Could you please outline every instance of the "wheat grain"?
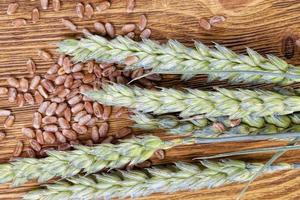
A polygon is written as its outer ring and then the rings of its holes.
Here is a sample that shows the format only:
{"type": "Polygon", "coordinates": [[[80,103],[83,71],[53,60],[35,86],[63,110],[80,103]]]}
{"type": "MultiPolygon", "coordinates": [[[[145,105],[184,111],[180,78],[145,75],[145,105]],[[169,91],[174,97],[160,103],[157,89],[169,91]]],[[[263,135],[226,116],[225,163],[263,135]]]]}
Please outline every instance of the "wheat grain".
{"type": "Polygon", "coordinates": [[[147,113],[161,114],[179,112],[181,117],[187,117],[202,114],[207,117],[230,116],[229,119],[237,119],[249,116],[257,116],[259,117],[273,115],[283,115],[290,114],[294,112],[300,111],[300,97],[292,95],[291,96],[279,94],[275,92],[260,90],[249,90],[243,89],[235,90],[231,90],[220,88],[215,91],[206,91],[195,89],[187,89],[184,91],[174,89],[162,88],[159,91],[143,89],[136,87],[129,87],[122,85],[115,84],[109,85],[102,85],[102,90],[92,90],[84,92],[87,97],[96,101],[109,105],[123,107],[121,106],[132,108],[147,113]]]}
{"type": "MultiPolygon", "coordinates": [[[[264,165],[260,163],[248,163],[241,161],[224,159],[217,161],[211,161],[205,160],[198,164],[194,164],[178,162],[173,165],[157,166],[143,170],[137,170],[125,171],[123,170],[93,175],[72,177],[65,181],[60,181],[54,184],[48,184],[45,189],[40,189],[27,193],[24,197],[25,200],[36,200],[45,199],[49,200],[60,199],[72,200],[79,199],[84,199],[88,200],[97,199],[107,199],[118,198],[122,199],[126,197],[136,198],[160,192],[165,193],[172,193],[185,190],[197,190],[207,188],[213,188],[232,183],[239,183],[249,181],[264,165]]],[[[264,173],[271,173],[283,170],[290,170],[300,168],[297,164],[278,163],[268,167],[264,171],[264,173]]]]}
{"type": "Polygon", "coordinates": [[[79,61],[95,60],[100,62],[119,63],[123,64],[128,56],[135,56],[139,58],[137,62],[126,68],[129,69],[134,69],[142,67],[146,69],[152,69],[152,73],[160,73],[183,74],[182,78],[186,79],[190,78],[196,74],[208,74],[210,80],[218,79],[222,80],[227,79],[233,82],[275,83],[285,85],[300,81],[300,69],[287,63],[283,60],[273,55],[269,55],[265,58],[250,48],[247,48],[247,55],[239,55],[227,48],[216,43],[214,48],[209,48],[200,42],[195,42],[195,48],[189,48],[175,40],[169,40],[166,44],[161,45],[157,42],[145,38],[142,42],[136,42],[127,37],[120,36],[110,41],[101,36],[93,35],[79,40],[70,39],[65,40],[59,44],[60,52],[74,56],[74,60],[79,61]]]}
{"type": "Polygon", "coordinates": [[[144,130],[165,129],[167,134],[182,135],[187,134],[191,134],[196,137],[224,137],[238,135],[254,135],[264,133],[272,134],[289,131],[295,132],[300,131],[300,126],[299,113],[289,115],[279,116],[268,116],[264,118],[260,117],[245,117],[244,119],[236,121],[234,120],[230,120],[226,117],[210,118],[205,118],[200,116],[182,120],[175,116],[171,115],[165,115],[153,117],[151,115],[138,112],[134,112],[136,113],[130,117],[135,123],[132,127],[144,130]],[[222,128],[218,128],[215,124],[221,124],[222,128]]]}

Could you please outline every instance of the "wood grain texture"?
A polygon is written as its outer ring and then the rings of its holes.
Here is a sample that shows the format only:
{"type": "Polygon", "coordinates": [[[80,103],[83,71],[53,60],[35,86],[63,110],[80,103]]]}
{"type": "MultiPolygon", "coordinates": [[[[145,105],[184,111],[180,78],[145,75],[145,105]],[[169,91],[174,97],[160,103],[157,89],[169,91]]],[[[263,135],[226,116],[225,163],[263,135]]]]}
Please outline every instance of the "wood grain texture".
{"type": "MultiPolygon", "coordinates": [[[[61,24],[60,19],[64,17],[73,20],[80,28],[87,27],[93,32],[93,23],[97,21],[113,23],[119,34],[124,23],[136,23],[140,14],[147,14],[149,22],[148,26],[152,31],[152,38],[163,42],[170,38],[176,39],[188,45],[192,45],[193,40],[200,40],[207,44],[213,41],[231,48],[240,53],[245,52],[245,46],[250,47],[263,54],[271,53],[286,59],[291,64],[300,65],[299,47],[294,46],[294,42],[300,35],[300,4],[298,0],[193,0],[186,1],[174,0],[137,0],[136,8],[132,14],[126,14],[125,0],[112,0],[112,7],[101,14],[95,14],[91,20],[82,20],[77,17],[74,11],[77,0],[64,0],[61,11],[53,12],[51,5],[47,11],[41,11],[41,20],[34,25],[29,20],[26,26],[19,28],[12,27],[11,23],[13,19],[20,18],[30,19],[32,9],[36,7],[40,8],[39,1],[19,0],[20,7],[15,15],[10,16],[6,15],[6,9],[11,0],[0,0],[0,85],[3,86],[8,75],[12,75],[18,77],[29,76],[26,72],[26,60],[31,57],[37,64],[39,74],[43,74],[52,62],[46,62],[37,57],[37,49],[41,48],[50,51],[56,59],[57,55],[55,50],[57,41],[67,38],[80,37],[80,34],[69,31],[61,24]],[[201,29],[198,25],[198,21],[201,17],[208,19],[214,15],[222,15],[226,16],[226,22],[220,24],[208,31],[201,29]]],[[[300,199],[300,184],[299,171],[290,171],[264,176],[260,178],[251,185],[250,189],[246,194],[245,199],[249,200],[264,199],[292,200],[300,199]]],[[[262,147],[275,146],[286,144],[286,142],[261,142],[230,143],[213,145],[203,145],[183,146],[167,151],[165,160],[151,159],[155,163],[163,163],[178,160],[190,161],[194,157],[224,152],[262,147]]],[[[0,96],[0,108],[11,108],[16,117],[15,125],[6,131],[8,135],[6,139],[0,142],[0,162],[6,162],[10,157],[17,139],[26,140],[20,133],[22,127],[30,126],[32,114],[37,108],[33,106],[26,106],[18,109],[15,104],[9,104],[6,97],[0,96]]],[[[236,198],[243,185],[239,184],[216,189],[191,192],[183,192],[167,195],[156,194],[142,199],[192,199],[210,200],[214,199],[231,200],[236,198]]],[[[179,77],[165,76],[165,78],[160,84],[164,86],[179,86],[205,88],[210,88],[214,86],[227,86],[226,82],[214,82],[209,84],[205,83],[205,76],[200,76],[188,82],[179,84],[179,77]]],[[[22,187],[12,189],[7,185],[0,185],[0,199],[20,199],[22,194],[37,186],[35,183],[29,183],[22,187]]],[[[111,127],[110,134],[114,134],[117,128],[127,126],[130,121],[125,119],[114,119],[110,121],[111,127]]],[[[289,162],[300,162],[299,150],[287,153],[278,160],[289,162]]],[[[257,155],[236,157],[251,161],[266,161],[272,154],[257,155]]],[[[244,85],[232,85],[231,87],[259,87],[270,88],[270,85],[260,85],[252,86],[244,85]]],[[[89,2],[96,6],[99,1],[91,0],[89,2]]],[[[0,118],[1,124],[5,118],[0,118]]],[[[0,129],[4,129],[2,124],[0,129]]]]}

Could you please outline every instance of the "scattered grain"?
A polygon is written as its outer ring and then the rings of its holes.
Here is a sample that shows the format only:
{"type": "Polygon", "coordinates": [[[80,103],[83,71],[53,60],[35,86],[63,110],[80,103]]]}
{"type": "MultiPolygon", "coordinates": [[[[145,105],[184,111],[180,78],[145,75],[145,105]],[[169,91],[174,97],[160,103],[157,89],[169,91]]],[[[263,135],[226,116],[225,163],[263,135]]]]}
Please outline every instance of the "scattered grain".
{"type": "Polygon", "coordinates": [[[135,35],[135,33],[134,32],[130,32],[126,34],[127,37],[133,39],[134,39],[135,35]]]}
{"type": "Polygon", "coordinates": [[[62,133],[67,139],[72,140],[76,140],[77,138],[77,134],[72,130],[66,129],[68,130],[62,130],[62,133]]]}
{"type": "Polygon", "coordinates": [[[6,116],[7,118],[7,116],[11,115],[11,111],[10,110],[0,109],[0,116],[6,116]]]}
{"type": "Polygon", "coordinates": [[[39,84],[39,83],[41,79],[41,77],[39,76],[34,76],[32,80],[31,79],[30,87],[28,87],[32,90],[36,89],[39,84]]]}
{"type": "Polygon", "coordinates": [[[22,133],[25,137],[33,139],[31,138],[35,138],[36,135],[34,131],[30,128],[22,128],[22,133]]]}
{"type": "Polygon", "coordinates": [[[125,65],[128,66],[132,65],[139,61],[139,58],[136,56],[130,56],[126,57],[126,58],[124,62],[125,65]]]}
{"type": "Polygon", "coordinates": [[[147,17],[145,15],[141,15],[139,19],[138,26],[139,30],[142,31],[146,28],[147,24],[147,17]]]}
{"type": "Polygon", "coordinates": [[[127,0],[127,5],[126,9],[127,13],[132,13],[134,9],[135,5],[135,0],[127,0]]]}
{"type": "Polygon", "coordinates": [[[209,21],[210,25],[214,26],[215,25],[216,25],[225,21],[227,19],[223,16],[218,15],[214,16],[212,18],[211,17],[209,21]]]}
{"type": "Polygon", "coordinates": [[[50,124],[52,125],[46,125],[43,127],[44,131],[53,132],[54,132],[58,131],[58,127],[56,125],[50,124]]]}
{"type": "Polygon", "coordinates": [[[62,143],[66,143],[67,141],[66,137],[60,132],[58,130],[56,133],[55,131],[55,136],[58,142],[62,143]]]}
{"type": "Polygon", "coordinates": [[[126,33],[132,32],[136,29],[136,25],[134,24],[126,24],[121,28],[123,29],[121,29],[123,34],[128,34],[126,33]]]}
{"type": "Polygon", "coordinates": [[[41,95],[45,98],[48,98],[48,94],[44,88],[43,86],[39,85],[37,88],[37,89],[41,95]]]}
{"type": "Polygon", "coordinates": [[[35,158],[36,157],[36,153],[35,152],[32,148],[29,148],[25,150],[26,154],[26,157],[31,158],[35,158]]]}
{"type": "Polygon", "coordinates": [[[50,116],[54,115],[55,112],[57,108],[57,103],[51,103],[46,110],[45,114],[48,116],[50,116]]]}
{"type": "Polygon", "coordinates": [[[23,26],[27,24],[27,21],[26,20],[22,18],[17,18],[19,19],[15,19],[12,21],[12,25],[17,28],[23,26]]]}
{"type": "Polygon", "coordinates": [[[58,11],[59,11],[61,7],[61,3],[60,0],[52,0],[52,2],[53,10],[57,12],[58,11]]]}
{"type": "Polygon", "coordinates": [[[14,14],[17,10],[19,8],[19,4],[17,3],[10,3],[8,6],[7,10],[7,14],[10,15],[14,14]]]}
{"type": "Polygon", "coordinates": [[[150,38],[151,34],[152,33],[150,29],[146,29],[142,31],[140,35],[140,38],[145,39],[146,39],[150,38]]]}
{"type": "Polygon", "coordinates": [[[59,118],[58,121],[59,127],[63,129],[70,129],[70,125],[68,121],[64,118],[59,118]]]}
{"type": "Polygon", "coordinates": [[[25,78],[21,78],[19,82],[20,86],[19,90],[23,92],[27,92],[29,88],[29,81],[25,78]]]}
{"type": "Polygon", "coordinates": [[[76,32],[77,30],[77,26],[69,20],[62,18],[61,21],[64,26],[70,30],[76,32]]]}
{"type": "Polygon", "coordinates": [[[45,144],[45,142],[43,136],[43,132],[40,130],[36,130],[35,135],[36,133],[36,139],[39,144],[45,144]]]}
{"type": "Polygon", "coordinates": [[[42,123],[46,125],[51,124],[56,124],[58,120],[57,121],[57,117],[53,116],[44,116],[46,117],[42,118],[42,123]]]}
{"type": "Polygon", "coordinates": [[[82,63],[78,63],[74,65],[71,70],[72,73],[79,72],[83,69],[83,64],[82,63]]]}
{"type": "Polygon", "coordinates": [[[82,3],[78,3],[76,6],[76,7],[75,11],[78,17],[82,19],[84,16],[84,5],[82,3]]]}
{"type": "Polygon", "coordinates": [[[8,128],[13,126],[15,119],[16,118],[12,115],[11,115],[7,117],[4,123],[4,128],[8,128]]]}
{"type": "Polygon", "coordinates": [[[6,134],[4,132],[0,131],[0,141],[2,141],[6,136],[6,134]]]}
{"type": "Polygon", "coordinates": [[[43,134],[44,142],[47,144],[54,144],[56,142],[56,138],[54,134],[54,133],[48,131],[44,131],[43,134]]]}
{"type": "Polygon", "coordinates": [[[89,4],[89,3],[85,5],[85,13],[84,11],[85,16],[89,19],[91,19],[94,13],[94,10],[91,4],[89,4]]]}
{"type": "Polygon", "coordinates": [[[26,63],[27,67],[27,70],[29,74],[35,74],[36,70],[36,66],[33,60],[32,59],[28,59],[26,63]]]}
{"type": "Polygon", "coordinates": [[[25,103],[24,95],[20,93],[18,94],[17,95],[16,99],[18,107],[22,107],[26,104],[25,103]]]}
{"type": "Polygon", "coordinates": [[[165,151],[160,149],[161,150],[158,150],[154,153],[157,158],[161,160],[163,160],[165,157],[165,151]]]}
{"type": "Polygon", "coordinates": [[[91,140],[92,138],[93,142],[97,143],[95,142],[99,142],[100,136],[99,138],[98,127],[97,126],[93,126],[91,132],[91,140]]]}
{"type": "Polygon", "coordinates": [[[32,11],[31,16],[32,23],[34,24],[38,22],[40,18],[40,14],[38,8],[34,8],[32,11]]]}
{"type": "Polygon", "coordinates": [[[24,93],[24,98],[27,104],[28,103],[30,105],[34,105],[35,101],[34,102],[34,98],[31,93],[24,93]]]}
{"type": "Polygon", "coordinates": [[[100,125],[98,133],[99,133],[99,137],[101,137],[102,138],[107,136],[109,128],[109,124],[106,122],[105,122],[100,125]]]}
{"type": "Polygon", "coordinates": [[[4,95],[8,94],[8,89],[5,87],[0,87],[0,95],[4,95]]]}
{"type": "Polygon", "coordinates": [[[112,24],[110,23],[105,23],[105,25],[106,33],[112,38],[116,37],[115,36],[115,30],[112,24]]]}
{"type": "Polygon", "coordinates": [[[82,135],[87,133],[88,131],[87,127],[83,125],[79,125],[78,123],[73,123],[72,125],[72,129],[79,134],[81,134],[82,135]]]}
{"type": "Polygon", "coordinates": [[[92,116],[89,114],[84,116],[83,116],[79,119],[78,124],[81,125],[85,125],[91,120],[92,116]]]}
{"type": "Polygon", "coordinates": [[[39,49],[38,52],[38,56],[42,59],[46,61],[48,61],[52,60],[52,55],[48,52],[44,51],[46,50],[39,49]]]}
{"type": "Polygon", "coordinates": [[[50,104],[51,104],[50,101],[46,101],[42,103],[41,104],[39,108],[38,111],[39,112],[42,114],[45,114],[46,111],[50,104]]]}
{"type": "Polygon", "coordinates": [[[59,116],[61,116],[65,110],[66,108],[67,110],[67,104],[65,103],[59,103],[55,111],[55,114],[59,116]]]}
{"type": "Polygon", "coordinates": [[[7,77],[7,82],[9,86],[16,88],[19,88],[20,87],[20,83],[19,82],[16,78],[10,77],[8,79],[7,77]]]}
{"type": "Polygon", "coordinates": [[[111,3],[108,1],[105,1],[101,2],[97,7],[96,5],[96,9],[98,12],[102,12],[108,9],[109,7],[110,9],[111,3]]]}
{"type": "Polygon", "coordinates": [[[67,75],[64,83],[64,87],[67,88],[68,88],[72,87],[73,83],[73,76],[69,74],[70,75],[67,75]]]}
{"type": "Polygon", "coordinates": [[[211,29],[211,25],[206,19],[202,18],[201,18],[198,23],[199,23],[199,26],[204,29],[206,30],[210,30],[211,29]]]}
{"type": "Polygon", "coordinates": [[[19,140],[18,140],[16,144],[13,152],[13,156],[16,157],[20,156],[23,150],[24,146],[23,142],[19,140]]]}
{"type": "Polygon", "coordinates": [[[8,91],[8,100],[11,104],[12,103],[16,101],[17,94],[17,90],[14,88],[9,88],[8,91]]]}
{"type": "Polygon", "coordinates": [[[35,129],[39,129],[41,126],[42,120],[42,116],[39,112],[35,112],[33,115],[32,125],[35,129]]]}
{"type": "Polygon", "coordinates": [[[43,10],[49,9],[48,8],[48,4],[49,4],[48,0],[40,0],[40,3],[43,10]]]}
{"type": "Polygon", "coordinates": [[[118,140],[119,139],[127,136],[132,133],[132,129],[128,127],[123,127],[125,128],[121,128],[120,131],[119,129],[115,136],[118,140]]]}
{"type": "Polygon", "coordinates": [[[71,115],[71,110],[68,106],[64,111],[64,118],[68,121],[70,122],[71,121],[72,113],[71,115]]]}
{"type": "Polygon", "coordinates": [[[103,144],[110,143],[113,141],[114,137],[112,136],[108,136],[108,137],[104,139],[101,143],[103,144]]]}

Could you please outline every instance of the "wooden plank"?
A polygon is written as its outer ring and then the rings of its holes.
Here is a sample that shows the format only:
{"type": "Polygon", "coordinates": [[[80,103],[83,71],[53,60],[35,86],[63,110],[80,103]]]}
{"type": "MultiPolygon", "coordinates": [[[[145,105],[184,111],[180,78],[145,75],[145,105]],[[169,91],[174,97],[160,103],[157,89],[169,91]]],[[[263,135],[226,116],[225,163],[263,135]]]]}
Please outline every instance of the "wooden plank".
{"type": "MultiPolygon", "coordinates": [[[[27,76],[25,64],[28,58],[32,58],[37,64],[39,74],[43,74],[52,62],[46,62],[37,57],[37,49],[41,48],[50,51],[56,59],[57,55],[55,50],[57,41],[67,38],[80,37],[82,34],[70,32],[61,24],[60,19],[64,17],[73,20],[80,28],[85,27],[93,31],[92,25],[95,21],[112,22],[117,29],[117,33],[121,33],[121,27],[126,23],[136,23],[140,14],[147,14],[149,21],[148,27],[153,31],[152,38],[163,42],[170,38],[176,39],[188,45],[192,45],[193,40],[200,40],[209,45],[212,40],[233,49],[240,53],[245,52],[245,46],[250,47],[263,54],[271,53],[286,59],[291,64],[300,65],[299,48],[295,46],[294,41],[300,36],[300,3],[296,0],[281,1],[277,0],[192,0],[188,1],[172,0],[138,0],[136,8],[132,14],[126,14],[125,1],[117,0],[112,1],[112,8],[100,14],[96,14],[91,20],[80,20],[74,12],[77,1],[69,0],[63,1],[62,10],[54,13],[51,6],[47,11],[41,11],[41,20],[34,25],[30,21],[26,26],[19,28],[12,27],[11,21],[16,18],[23,18],[30,19],[32,9],[36,7],[40,8],[39,1],[19,0],[20,7],[17,13],[11,16],[6,15],[6,10],[9,0],[1,0],[0,8],[0,85],[3,86],[8,75],[12,75],[18,77],[27,76]],[[203,17],[207,19],[214,15],[222,15],[226,16],[226,22],[220,24],[208,31],[201,29],[198,25],[198,20],[203,17]]],[[[300,198],[298,170],[263,176],[252,185],[246,195],[246,199],[282,199],[287,200],[300,198]]],[[[161,161],[153,158],[153,163],[159,163],[172,162],[178,160],[190,161],[194,157],[229,151],[271,146],[282,145],[286,142],[261,142],[230,143],[213,145],[198,145],[178,147],[168,151],[165,160],[161,161]]],[[[7,162],[13,150],[17,139],[26,140],[20,133],[22,127],[30,126],[32,113],[37,109],[33,106],[27,106],[20,109],[13,104],[9,104],[5,97],[0,97],[0,108],[11,108],[16,116],[16,124],[11,128],[6,130],[8,137],[0,143],[0,162],[7,162]]],[[[199,199],[203,200],[216,199],[234,199],[242,188],[242,184],[213,189],[191,192],[183,192],[167,195],[156,194],[142,199],[199,199]]],[[[33,182],[19,188],[10,189],[7,184],[0,186],[0,199],[20,199],[22,194],[37,186],[33,182]]],[[[226,86],[225,82],[204,83],[206,77],[200,76],[190,81],[179,85],[197,88],[210,88],[214,86],[226,86]]],[[[110,123],[112,127],[110,134],[114,134],[119,127],[128,126],[128,119],[112,119],[110,123]]],[[[288,152],[279,160],[290,162],[299,162],[299,152],[288,152]]],[[[251,161],[266,161],[271,155],[258,155],[237,157],[251,161]]],[[[167,75],[161,85],[170,87],[179,84],[179,79],[167,75]]],[[[100,1],[90,0],[91,4],[96,5],[100,1]]],[[[265,85],[256,85],[260,87],[271,88],[265,85]]],[[[245,87],[250,85],[237,85],[245,87]]],[[[1,123],[5,118],[0,118],[1,123]]]]}

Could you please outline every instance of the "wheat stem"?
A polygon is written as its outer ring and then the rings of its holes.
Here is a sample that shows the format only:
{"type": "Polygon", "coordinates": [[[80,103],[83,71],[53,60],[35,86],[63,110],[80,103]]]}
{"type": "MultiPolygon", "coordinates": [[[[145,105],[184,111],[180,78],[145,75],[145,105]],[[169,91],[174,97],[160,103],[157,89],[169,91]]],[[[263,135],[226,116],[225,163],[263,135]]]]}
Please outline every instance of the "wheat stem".
{"type": "Polygon", "coordinates": [[[275,92],[260,90],[248,90],[244,89],[236,90],[230,90],[221,88],[216,91],[207,91],[195,89],[187,89],[184,91],[174,89],[162,88],[159,91],[143,89],[136,87],[128,87],[123,85],[114,84],[110,85],[103,85],[102,90],[98,91],[93,90],[85,92],[86,96],[94,100],[108,105],[129,107],[146,113],[162,114],[179,112],[181,117],[185,118],[188,117],[202,114],[206,117],[210,117],[229,116],[230,119],[239,119],[248,116],[258,117],[274,115],[283,115],[290,114],[294,112],[300,111],[300,96],[284,95],[275,92]]]}
{"type": "MultiPolygon", "coordinates": [[[[138,170],[124,171],[122,170],[82,177],[82,176],[73,177],[65,181],[60,181],[54,184],[48,184],[45,189],[40,189],[27,193],[24,197],[25,200],[50,200],[63,199],[68,200],[83,199],[87,200],[98,199],[102,199],[123,198],[128,197],[135,198],[149,195],[157,192],[168,193],[172,193],[185,190],[197,190],[207,188],[213,188],[232,183],[238,183],[245,182],[251,179],[264,165],[260,163],[248,163],[236,160],[223,159],[218,161],[212,161],[204,160],[199,164],[194,164],[178,162],[173,165],[157,166],[143,170],[138,170]]],[[[283,163],[278,163],[264,169],[264,173],[270,173],[285,170],[295,169],[298,165],[283,163]]]]}
{"type": "Polygon", "coordinates": [[[235,82],[275,83],[285,85],[300,81],[300,69],[287,63],[283,60],[273,55],[267,55],[267,59],[251,49],[247,47],[247,55],[239,55],[227,48],[218,44],[213,48],[209,48],[200,42],[195,42],[195,48],[189,48],[174,40],[169,40],[166,44],[161,45],[157,42],[147,39],[140,42],[136,42],[127,37],[120,36],[110,41],[100,36],[92,35],[88,37],[80,40],[67,39],[59,44],[59,48],[60,52],[74,56],[75,61],[96,60],[100,62],[118,63],[123,64],[128,56],[136,56],[139,60],[130,66],[127,66],[127,69],[134,69],[142,67],[146,69],[152,69],[152,73],[163,73],[182,74],[184,79],[190,78],[196,74],[208,74],[210,80],[216,79],[227,80],[235,82]]]}

